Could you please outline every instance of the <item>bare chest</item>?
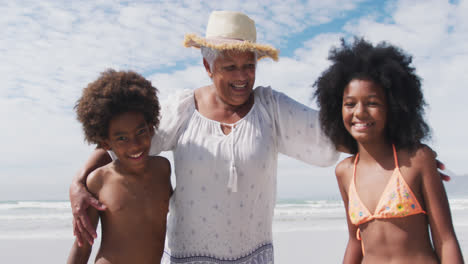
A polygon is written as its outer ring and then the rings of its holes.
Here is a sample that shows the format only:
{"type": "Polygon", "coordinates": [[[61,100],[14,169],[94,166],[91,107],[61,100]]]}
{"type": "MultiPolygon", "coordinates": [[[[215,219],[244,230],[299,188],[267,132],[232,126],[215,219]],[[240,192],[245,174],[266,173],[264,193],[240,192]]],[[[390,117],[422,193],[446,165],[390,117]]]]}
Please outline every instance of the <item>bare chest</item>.
{"type": "Polygon", "coordinates": [[[108,212],[115,216],[119,216],[123,219],[130,217],[144,221],[156,221],[167,216],[170,194],[170,189],[168,184],[160,183],[155,181],[145,182],[131,182],[123,180],[110,184],[100,192],[100,199],[108,208],[108,212]]]}

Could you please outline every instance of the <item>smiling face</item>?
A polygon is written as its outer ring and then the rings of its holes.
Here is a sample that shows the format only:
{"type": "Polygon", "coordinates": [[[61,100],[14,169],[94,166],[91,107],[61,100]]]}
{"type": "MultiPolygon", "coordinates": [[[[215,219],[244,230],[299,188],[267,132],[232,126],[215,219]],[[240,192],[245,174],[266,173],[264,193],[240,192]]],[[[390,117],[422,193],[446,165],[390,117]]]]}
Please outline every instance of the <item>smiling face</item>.
{"type": "Polygon", "coordinates": [[[109,123],[108,134],[108,138],[103,145],[106,149],[114,151],[122,165],[130,171],[137,171],[144,168],[148,159],[148,154],[150,147],[152,137],[154,133],[154,129],[150,126],[148,126],[143,114],[139,112],[126,112],[113,117],[109,123]]]}
{"type": "Polygon", "coordinates": [[[210,78],[211,78],[216,89],[217,96],[226,104],[234,106],[238,106],[246,103],[249,98],[252,91],[255,80],[256,60],[255,54],[252,52],[241,52],[232,51],[224,53],[224,56],[218,58],[214,61],[212,70],[205,60],[204,64],[210,78]]]}
{"type": "Polygon", "coordinates": [[[343,122],[346,129],[359,144],[371,143],[381,141],[385,141],[385,130],[387,119],[387,106],[386,97],[383,89],[372,81],[368,80],[352,79],[346,87],[343,94],[343,101],[342,110],[343,122]]]}

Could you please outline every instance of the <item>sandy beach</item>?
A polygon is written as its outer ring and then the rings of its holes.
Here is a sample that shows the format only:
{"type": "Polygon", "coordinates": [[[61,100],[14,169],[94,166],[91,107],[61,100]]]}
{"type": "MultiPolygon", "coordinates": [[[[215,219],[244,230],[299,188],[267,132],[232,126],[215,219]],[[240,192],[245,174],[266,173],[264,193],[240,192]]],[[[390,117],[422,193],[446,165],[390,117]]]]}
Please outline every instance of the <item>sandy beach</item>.
{"type": "MultiPolygon", "coordinates": [[[[274,233],[275,258],[275,263],[283,264],[298,263],[341,263],[342,257],[346,243],[347,235],[345,231],[339,230],[296,230],[298,231],[280,232],[274,233]]],[[[68,239],[0,239],[0,258],[2,263],[9,263],[24,264],[29,263],[44,264],[65,263],[73,240],[72,236],[68,239]]],[[[465,259],[468,255],[468,227],[463,228],[456,231],[462,248],[465,259]]],[[[100,244],[97,240],[89,263],[93,263],[96,250],[100,244]]]]}
{"type": "MultiPolygon", "coordinates": [[[[342,253],[346,243],[346,234],[339,231],[324,231],[296,231],[275,233],[275,263],[340,263],[342,253]]],[[[17,240],[0,240],[1,262],[22,264],[31,263],[44,264],[65,263],[74,238],[69,239],[39,239],[17,240]]],[[[93,263],[96,252],[100,242],[98,240],[93,249],[93,253],[88,263],[93,263]]]]}

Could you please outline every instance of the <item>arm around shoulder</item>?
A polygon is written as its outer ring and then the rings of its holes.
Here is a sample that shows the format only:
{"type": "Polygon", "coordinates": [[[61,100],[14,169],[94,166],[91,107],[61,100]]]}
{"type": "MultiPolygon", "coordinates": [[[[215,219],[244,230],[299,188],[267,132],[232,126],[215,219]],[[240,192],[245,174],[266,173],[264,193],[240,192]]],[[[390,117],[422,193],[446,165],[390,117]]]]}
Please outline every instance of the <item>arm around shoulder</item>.
{"type": "MultiPolygon", "coordinates": [[[[70,252],[67,262],[67,264],[84,264],[88,263],[89,257],[92,250],[92,243],[84,243],[82,246],[79,242],[77,237],[74,243],[70,252]]],[[[102,184],[102,176],[101,169],[97,169],[91,173],[87,178],[86,184],[93,194],[97,194],[102,184]]],[[[89,218],[90,224],[95,232],[99,219],[99,214],[98,210],[93,207],[88,207],[86,211],[89,218]]]]}
{"type": "Polygon", "coordinates": [[[72,205],[72,210],[74,215],[82,213],[82,209],[86,209],[90,205],[94,207],[99,210],[104,210],[104,209],[98,200],[94,199],[89,193],[86,189],[86,184],[88,175],[98,168],[99,168],[111,162],[112,160],[109,154],[105,150],[101,149],[96,149],[91,155],[88,159],[83,167],[79,171],[75,176],[72,181],[69,192],[70,198],[72,205]]]}
{"type": "Polygon", "coordinates": [[[101,204],[98,200],[89,193],[85,185],[88,175],[94,170],[111,162],[111,159],[108,153],[102,149],[96,149],[90,156],[85,164],[75,176],[72,181],[72,184],[70,185],[69,194],[73,216],[73,230],[80,246],[85,241],[91,244],[96,234],[93,229],[86,212],[88,207],[93,207],[99,210],[106,210],[105,206],[101,204]]]}
{"type": "Polygon", "coordinates": [[[441,263],[463,263],[463,259],[460,247],[456,237],[452,221],[450,209],[446,192],[441,179],[437,170],[437,164],[433,151],[429,148],[425,146],[417,150],[414,158],[412,164],[420,170],[422,179],[422,191],[431,230],[431,233],[435,249],[441,263]]]}
{"type": "Polygon", "coordinates": [[[319,120],[318,111],[311,108],[296,101],[284,94],[265,87],[262,92],[264,98],[262,98],[272,114],[274,121],[274,127],[277,137],[278,151],[281,153],[313,165],[324,167],[330,166],[336,163],[339,157],[339,153],[334,145],[321,129],[319,120]]]}
{"type": "MultiPolygon", "coordinates": [[[[82,245],[79,244],[78,239],[76,239],[73,245],[68,258],[67,264],[76,264],[87,263],[92,249],[92,243],[86,243],[82,245]]],[[[90,173],[86,180],[86,184],[88,188],[92,194],[98,196],[99,191],[103,184],[104,171],[102,168],[98,168],[90,173]]],[[[93,207],[87,207],[87,214],[89,217],[90,223],[92,227],[94,232],[95,232],[99,219],[99,214],[98,210],[93,207]]]]}
{"type": "Polygon", "coordinates": [[[179,136],[185,125],[190,119],[195,109],[194,100],[194,91],[186,89],[187,90],[180,91],[171,95],[161,103],[161,117],[159,126],[152,139],[150,155],[154,156],[163,151],[168,151],[174,149],[179,136]]]}

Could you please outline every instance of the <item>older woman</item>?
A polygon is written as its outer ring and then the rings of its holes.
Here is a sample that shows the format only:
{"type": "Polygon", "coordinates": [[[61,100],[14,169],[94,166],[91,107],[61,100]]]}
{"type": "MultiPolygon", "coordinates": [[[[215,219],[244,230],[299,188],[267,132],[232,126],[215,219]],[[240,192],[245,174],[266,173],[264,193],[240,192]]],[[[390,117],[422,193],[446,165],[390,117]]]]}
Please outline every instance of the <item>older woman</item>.
{"type": "MultiPolygon", "coordinates": [[[[153,139],[151,152],[155,155],[163,151],[173,150],[176,181],[176,190],[171,198],[167,232],[168,244],[162,263],[273,263],[272,222],[276,196],[276,181],[278,152],[314,165],[329,166],[337,160],[338,154],[327,138],[321,133],[317,112],[268,87],[254,87],[257,61],[267,56],[277,61],[278,52],[273,47],[256,43],[256,30],[253,20],[238,12],[220,11],[211,13],[205,38],[187,34],[185,41],[187,47],[201,48],[204,67],[213,84],[193,90],[187,90],[173,96],[162,111],[160,127],[153,139]]],[[[96,150],[80,172],[76,176],[70,188],[70,196],[74,217],[74,232],[80,242],[84,240],[91,242],[96,235],[87,218],[85,209],[90,205],[102,210],[106,209],[87,192],[84,183],[88,173],[110,161],[109,155],[104,150],[96,150]]]]}
{"type": "MultiPolygon", "coordinates": [[[[185,46],[201,48],[204,67],[213,84],[193,90],[186,90],[172,97],[162,112],[160,128],[153,139],[151,152],[155,155],[163,151],[173,150],[176,181],[176,189],[171,199],[167,234],[168,244],[163,263],[273,263],[272,222],[276,196],[276,181],[278,152],[315,165],[324,166],[332,165],[338,159],[338,153],[321,132],[317,112],[268,87],[254,87],[257,61],[267,56],[277,61],[278,51],[270,46],[256,43],[255,22],[240,12],[218,11],[211,14],[204,39],[195,35],[186,35],[185,46]]],[[[97,150],[74,180],[70,188],[70,197],[75,218],[74,227],[78,239],[92,241],[91,235],[95,237],[95,233],[88,223],[85,208],[91,205],[103,209],[86,191],[83,182],[89,172],[110,161],[108,154],[101,150],[97,150]]]]}
{"type": "MultiPolygon", "coordinates": [[[[172,150],[174,155],[176,183],[176,188],[170,202],[167,236],[167,249],[162,263],[258,263],[273,263],[272,224],[276,195],[276,180],[278,152],[315,165],[328,166],[337,161],[338,153],[321,131],[317,112],[268,87],[254,87],[257,60],[267,57],[277,60],[278,52],[270,46],[257,44],[255,23],[243,13],[224,11],[211,13],[205,38],[192,35],[186,35],[185,46],[201,48],[204,67],[213,84],[193,90],[187,90],[173,96],[163,109],[159,129],[153,138],[151,152],[154,156],[162,151],[172,150]]],[[[85,210],[90,205],[102,210],[106,208],[87,192],[84,184],[87,174],[96,168],[110,162],[110,156],[104,150],[96,150],[80,172],[76,175],[70,188],[70,196],[74,217],[74,232],[81,244],[84,239],[91,243],[96,235],[87,218],[85,210]]]]}

